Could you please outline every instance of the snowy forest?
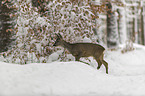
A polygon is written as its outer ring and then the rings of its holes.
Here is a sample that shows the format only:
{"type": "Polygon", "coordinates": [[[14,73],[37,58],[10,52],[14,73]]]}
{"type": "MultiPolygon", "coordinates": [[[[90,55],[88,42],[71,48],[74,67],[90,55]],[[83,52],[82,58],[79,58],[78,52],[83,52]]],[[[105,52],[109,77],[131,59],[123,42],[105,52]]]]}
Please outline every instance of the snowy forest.
{"type": "Polygon", "coordinates": [[[0,96],[74,96],[144,96],[145,94],[143,90],[145,87],[144,83],[145,81],[145,65],[144,61],[145,51],[145,0],[0,0],[0,71],[0,96]],[[75,61],[74,56],[65,48],[58,46],[57,47],[53,46],[57,38],[57,34],[61,34],[64,40],[71,43],[88,43],[99,44],[105,48],[105,60],[108,64],[110,74],[106,75],[104,66],[99,69],[101,70],[96,70],[98,65],[94,58],[90,57],[80,58],[82,62],[75,61]],[[133,91],[134,88],[137,91],[133,91]]]}
{"type": "Polygon", "coordinates": [[[55,48],[52,46],[54,43],[56,38],[55,33],[61,33],[66,41],[73,43],[74,42],[85,42],[98,43],[108,49],[117,49],[119,44],[126,44],[128,47],[122,50],[123,53],[128,51],[133,50],[132,43],[137,43],[145,46],[144,15],[144,7],[145,1],[143,0],[83,0],[2,0],[0,6],[1,7],[0,12],[0,31],[1,33],[0,38],[1,46],[0,50],[1,54],[1,59],[6,62],[24,64],[38,62],[36,63],[44,62],[42,63],[51,62],[49,56],[53,53],[59,50],[60,56],[55,60],[67,61],[72,60],[66,55],[70,54],[65,49],[59,48],[55,48]]]}
{"type": "Polygon", "coordinates": [[[59,50],[59,54],[61,54],[56,60],[58,59],[62,61],[67,61],[71,59],[66,55],[70,54],[65,49],[59,48],[55,48],[52,46],[54,43],[56,38],[55,33],[61,33],[66,41],[73,43],[74,42],[87,42],[98,43],[108,49],[117,49],[119,44],[126,44],[127,48],[122,50],[123,53],[133,49],[132,43],[137,43],[143,45],[145,44],[144,17],[144,8],[145,0],[2,0],[0,6],[1,4],[0,15],[0,31],[1,33],[0,38],[1,46],[0,50],[1,54],[1,59],[6,62],[24,64],[38,62],[36,63],[44,62],[42,63],[51,62],[49,56],[53,53],[59,50]]]}

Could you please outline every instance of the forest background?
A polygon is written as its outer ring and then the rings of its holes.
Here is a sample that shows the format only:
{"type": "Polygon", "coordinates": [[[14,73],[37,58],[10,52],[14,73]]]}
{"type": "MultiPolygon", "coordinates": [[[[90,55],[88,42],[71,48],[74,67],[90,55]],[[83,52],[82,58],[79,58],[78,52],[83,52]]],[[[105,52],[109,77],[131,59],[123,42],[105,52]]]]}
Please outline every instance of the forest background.
{"type": "Polygon", "coordinates": [[[120,44],[126,44],[126,47],[121,50],[122,54],[128,51],[134,50],[133,43],[137,43],[145,46],[145,24],[144,20],[145,16],[145,9],[144,11],[145,0],[1,0],[0,3],[0,49],[1,55],[0,59],[5,62],[12,63],[24,64],[33,63],[41,63],[52,62],[57,60],[62,61],[70,61],[74,59],[70,56],[69,52],[61,47],[53,47],[56,37],[55,33],[60,33],[66,41],[73,43],[76,42],[85,42],[98,43],[105,47],[108,50],[117,50],[120,44]],[[57,54],[55,53],[59,54],[58,57],[50,58],[52,54],[57,54]]]}

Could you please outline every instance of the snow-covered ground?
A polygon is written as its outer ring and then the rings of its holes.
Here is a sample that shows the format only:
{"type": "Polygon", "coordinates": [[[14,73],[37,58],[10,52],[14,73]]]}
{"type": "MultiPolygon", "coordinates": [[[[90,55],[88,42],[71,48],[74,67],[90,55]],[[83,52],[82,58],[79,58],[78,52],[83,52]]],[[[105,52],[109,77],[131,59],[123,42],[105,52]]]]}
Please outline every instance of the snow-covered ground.
{"type": "MultiPolygon", "coordinates": [[[[24,65],[10,64],[2,62],[0,62],[0,96],[145,96],[145,90],[144,92],[145,86],[145,56],[145,47],[137,45],[135,45],[136,50],[122,54],[121,50],[113,51],[107,51],[106,54],[105,59],[109,64],[109,72],[108,76],[105,72],[105,69],[103,65],[100,69],[101,70],[97,70],[94,67],[87,65],[83,63],[73,61],[69,62],[55,62],[43,64],[28,64],[24,65]]],[[[94,64],[95,62],[96,61],[91,62],[94,64]]]]}

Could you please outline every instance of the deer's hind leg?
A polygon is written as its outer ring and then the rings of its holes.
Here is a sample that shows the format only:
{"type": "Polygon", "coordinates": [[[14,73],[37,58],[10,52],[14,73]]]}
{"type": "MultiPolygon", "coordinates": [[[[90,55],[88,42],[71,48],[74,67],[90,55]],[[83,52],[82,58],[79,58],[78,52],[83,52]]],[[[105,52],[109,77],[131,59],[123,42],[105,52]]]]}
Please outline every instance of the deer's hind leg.
{"type": "Polygon", "coordinates": [[[108,63],[104,60],[102,60],[102,62],[106,69],[106,73],[108,74],[108,63]]]}
{"type": "Polygon", "coordinates": [[[106,73],[108,74],[108,63],[104,60],[103,56],[104,58],[104,54],[103,53],[100,57],[101,62],[102,62],[106,69],[106,73]]]}
{"type": "Polygon", "coordinates": [[[99,58],[95,57],[96,62],[97,60],[98,65],[97,69],[101,69],[100,68],[102,64],[101,60],[99,58]]]}

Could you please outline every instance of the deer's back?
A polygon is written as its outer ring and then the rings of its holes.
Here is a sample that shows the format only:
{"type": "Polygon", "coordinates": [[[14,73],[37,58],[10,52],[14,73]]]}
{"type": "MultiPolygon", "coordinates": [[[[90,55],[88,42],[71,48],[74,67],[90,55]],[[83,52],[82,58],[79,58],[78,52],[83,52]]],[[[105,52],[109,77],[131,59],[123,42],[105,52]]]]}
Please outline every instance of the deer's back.
{"type": "Polygon", "coordinates": [[[73,51],[70,53],[75,54],[75,51],[77,53],[81,53],[82,55],[82,57],[96,56],[100,56],[103,52],[105,49],[104,47],[98,44],[88,43],[75,43],[71,45],[73,46],[72,49],[69,51],[73,51]]]}

